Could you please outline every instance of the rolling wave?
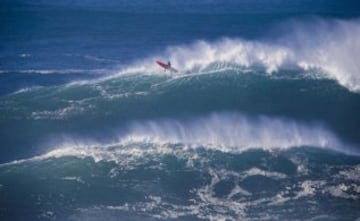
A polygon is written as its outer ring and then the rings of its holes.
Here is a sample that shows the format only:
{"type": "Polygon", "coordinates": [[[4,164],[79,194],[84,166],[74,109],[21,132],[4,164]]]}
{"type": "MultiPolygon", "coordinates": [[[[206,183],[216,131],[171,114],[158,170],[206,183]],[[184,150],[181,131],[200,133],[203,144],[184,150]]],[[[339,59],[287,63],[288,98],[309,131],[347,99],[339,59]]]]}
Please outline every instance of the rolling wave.
{"type": "Polygon", "coordinates": [[[0,37],[4,46],[0,54],[0,217],[4,220],[51,220],[326,220],[357,220],[360,214],[360,82],[358,58],[360,54],[360,18],[354,2],[296,0],[287,5],[283,2],[243,1],[225,0],[229,5],[217,0],[204,3],[190,0],[163,4],[165,0],[153,0],[143,4],[144,0],[124,1],[115,9],[89,1],[81,4],[76,0],[72,5],[64,7],[45,3],[27,4],[28,0],[21,0],[14,4],[5,0],[5,14],[10,18],[3,22],[5,35],[0,37]],[[170,61],[180,73],[170,73],[155,64],[155,60],[170,61]]]}
{"type": "Polygon", "coordinates": [[[300,123],[285,119],[262,116],[254,118],[247,117],[239,113],[214,113],[208,116],[184,121],[174,120],[169,120],[149,121],[137,123],[133,123],[130,127],[130,131],[120,140],[131,141],[138,141],[148,143],[180,143],[190,145],[215,147],[227,151],[235,150],[233,151],[245,150],[251,148],[278,149],[287,149],[293,147],[309,146],[325,148],[342,151],[343,146],[335,135],[318,125],[304,125],[300,123]]]}
{"type": "MultiPolygon", "coordinates": [[[[3,132],[13,127],[16,132],[29,122],[35,122],[55,134],[74,133],[78,130],[85,136],[94,132],[106,136],[95,124],[90,126],[87,119],[94,119],[97,124],[106,125],[108,132],[138,119],[159,119],[169,117],[175,120],[140,121],[124,131],[128,133],[109,143],[135,139],[142,142],[179,143],[186,145],[204,146],[215,146],[224,150],[253,148],[284,149],[296,146],[313,146],[327,148],[352,154],[334,134],[321,126],[297,123],[304,120],[324,122],[342,139],[354,143],[358,143],[358,128],[356,110],[358,103],[358,94],[350,93],[329,80],[309,80],[306,76],[336,79],[338,83],[353,91],[357,91],[360,84],[356,59],[360,46],[356,33],[360,33],[359,20],[346,21],[334,20],[320,20],[312,25],[296,22],[288,32],[275,39],[259,41],[226,38],[213,42],[200,41],[190,45],[169,47],[164,53],[140,60],[117,74],[89,80],[77,80],[66,84],[49,87],[27,87],[30,89],[20,89],[10,96],[3,97],[0,101],[2,115],[3,132]],[[296,121],[263,117],[249,118],[241,114],[220,113],[191,120],[176,120],[180,116],[198,116],[224,110],[233,110],[256,115],[283,116],[296,121]],[[164,72],[154,65],[154,60],[162,56],[169,58],[175,67],[184,67],[182,72],[174,76],[164,72]],[[301,80],[285,79],[278,80],[267,76],[291,76],[291,72],[301,80]],[[58,125],[55,121],[68,122],[67,126],[58,125]],[[27,102],[31,98],[38,102],[27,102]],[[343,124],[349,125],[344,129],[343,124]]],[[[46,133],[31,131],[32,135],[19,140],[34,142],[32,137],[42,141],[48,138],[46,133]]],[[[4,138],[5,142],[10,146],[18,146],[18,140],[11,138],[4,138]]]]}
{"type": "MultiPolygon", "coordinates": [[[[75,74],[82,73],[99,74],[98,80],[83,80],[79,83],[97,84],[102,81],[133,73],[144,75],[167,75],[173,78],[190,75],[219,73],[230,70],[239,73],[252,73],[260,71],[269,76],[277,76],[284,71],[295,71],[297,77],[323,78],[334,80],[344,87],[353,92],[360,92],[360,66],[357,61],[360,54],[360,41],[358,37],[360,33],[360,19],[346,20],[325,19],[315,18],[309,22],[296,20],[289,21],[274,29],[275,34],[271,32],[270,37],[259,40],[249,40],[225,37],[215,41],[198,40],[190,44],[177,45],[168,47],[162,52],[141,58],[129,65],[119,65],[121,68],[118,72],[113,69],[95,69],[91,70],[81,69],[67,69],[61,70],[51,69],[37,70],[33,69],[25,70],[17,70],[18,73],[35,74],[75,74]],[[158,59],[165,60],[170,60],[173,66],[180,70],[180,73],[170,75],[153,62],[158,59]]],[[[13,70],[0,70],[0,74],[8,74],[13,70]]],[[[77,80],[69,84],[76,84],[77,80]]]]}
{"type": "MultiPolygon", "coordinates": [[[[152,155],[175,154],[189,154],[188,150],[202,148],[224,152],[241,152],[253,149],[261,149],[266,151],[279,150],[287,150],[292,148],[305,147],[309,147],[318,148],[340,152],[345,154],[358,156],[360,154],[352,147],[343,143],[336,135],[323,126],[316,124],[306,124],[282,118],[272,118],[264,116],[256,117],[249,117],[239,113],[233,112],[231,113],[225,112],[223,113],[214,113],[207,116],[191,119],[180,120],[168,119],[132,122],[127,127],[120,130],[115,138],[104,141],[98,141],[91,138],[78,138],[70,136],[62,136],[61,141],[59,139],[49,142],[53,149],[45,154],[32,158],[32,160],[41,160],[54,157],[56,158],[69,156],[80,157],[91,157],[96,161],[106,160],[120,162],[127,164],[136,161],[145,156],[152,155]]],[[[23,160],[11,162],[14,163],[23,162],[23,160]]]]}
{"type": "Polygon", "coordinates": [[[161,58],[165,60],[170,60],[174,67],[181,69],[183,74],[206,73],[210,71],[228,69],[258,68],[263,69],[267,74],[272,75],[277,73],[281,70],[298,70],[309,72],[311,77],[316,77],[327,78],[335,80],[341,85],[354,92],[360,92],[360,67],[357,60],[360,54],[360,41],[358,37],[360,34],[360,20],[319,20],[312,21],[311,25],[305,22],[290,22],[287,27],[280,28],[284,34],[270,40],[257,41],[253,41],[234,38],[224,38],[213,42],[203,41],[198,41],[190,45],[172,46],[167,48],[164,53],[155,55],[143,60],[139,60],[129,67],[122,70],[120,74],[132,72],[143,73],[154,73],[159,72],[159,68],[154,64],[154,60],[161,58]]]}

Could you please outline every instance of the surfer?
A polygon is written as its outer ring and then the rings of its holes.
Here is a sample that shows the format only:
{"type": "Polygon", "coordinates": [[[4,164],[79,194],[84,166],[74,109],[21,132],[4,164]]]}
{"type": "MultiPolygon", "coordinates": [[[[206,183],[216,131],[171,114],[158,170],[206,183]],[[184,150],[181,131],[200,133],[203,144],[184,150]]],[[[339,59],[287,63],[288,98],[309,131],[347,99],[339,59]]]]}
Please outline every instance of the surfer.
{"type": "Polygon", "coordinates": [[[165,71],[168,70],[171,72],[174,72],[175,73],[179,71],[177,70],[171,66],[171,62],[170,61],[166,62],[168,63],[157,60],[156,63],[163,68],[164,68],[165,71]]]}

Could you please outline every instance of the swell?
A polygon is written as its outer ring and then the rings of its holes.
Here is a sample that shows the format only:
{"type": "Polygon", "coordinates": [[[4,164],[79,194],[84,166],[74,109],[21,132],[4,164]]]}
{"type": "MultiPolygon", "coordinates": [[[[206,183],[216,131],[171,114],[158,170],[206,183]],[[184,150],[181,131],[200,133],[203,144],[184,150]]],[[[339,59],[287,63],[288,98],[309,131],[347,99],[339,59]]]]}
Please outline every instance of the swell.
{"type": "Polygon", "coordinates": [[[106,139],[114,135],[112,131],[132,121],[147,119],[191,117],[202,116],[213,112],[230,111],[239,111],[248,115],[264,115],[276,117],[284,117],[304,122],[320,122],[328,127],[343,140],[359,144],[359,116],[356,111],[360,108],[359,93],[355,93],[358,83],[358,66],[356,60],[359,51],[358,44],[359,21],[320,20],[312,25],[294,20],[293,30],[286,30],[290,33],[279,33],[280,37],[259,41],[253,41],[229,38],[213,42],[202,41],[191,45],[175,46],[168,48],[166,52],[140,60],[122,70],[117,74],[94,80],[81,80],[62,85],[55,85],[27,90],[21,90],[17,93],[4,96],[0,99],[0,131],[3,135],[3,145],[12,151],[1,150],[18,158],[24,150],[29,146],[37,146],[50,138],[64,134],[73,134],[81,136],[97,136],[106,139]],[[182,69],[179,75],[174,76],[164,72],[154,65],[154,59],[170,58],[174,67],[182,69]],[[32,130],[33,125],[41,129],[32,130]]]}
{"type": "Polygon", "coordinates": [[[239,73],[232,70],[204,75],[193,75],[174,78],[156,75],[132,75],[122,76],[95,83],[75,84],[35,89],[3,97],[0,101],[2,115],[0,119],[4,145],[14,150],[23,149],[16,153],[10,153],[14,156],[28,151],[27,146],[37,146],[49,139],[71,134],[82,137],[93,136],[109,139],[115,136],[114,131],[133,121],[164,118],[177,119],[185,117],[197,117],[220,111],[239,111],[250,116],[266,115],[272,117],[284,117],[303,122],[320,122],[328,127],[344,140],[355,144],[359,143],[357,132],[359,128],[358,121],[359,117],[356,111],[360,104],[358,94],[351,93],[329,80],[274,78],[252,72],[248,73],[239,73]],[[34,126],[42,129],[36,130],[30,128],[34,126]]]}
{"type": "Polygon", "coordinates": [[[95,79],[102,78],[104,74],[109,72],[109,70],[97,69],[90,70],[82,69],[50,69],[46,70],[32,69],[27,70],[0,70],[0,96],[8,95],[12,93],[19,93],[30,90],[42,87],[49,87],[57,85],[62,85],[70,84],[74,82],[85,81],[89,82],[95,79]]]}

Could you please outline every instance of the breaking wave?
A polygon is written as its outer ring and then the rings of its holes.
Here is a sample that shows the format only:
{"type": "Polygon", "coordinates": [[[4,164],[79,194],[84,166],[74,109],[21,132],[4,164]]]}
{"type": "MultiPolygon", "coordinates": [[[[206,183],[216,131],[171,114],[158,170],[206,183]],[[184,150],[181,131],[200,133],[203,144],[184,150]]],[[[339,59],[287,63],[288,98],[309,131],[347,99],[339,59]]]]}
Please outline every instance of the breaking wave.
{"type": "MultiPolygon", "coordinates": [[[[194,119],[177,120],[169,119],[142,121],[130,123],[126,130],[124,128],[118,137],[114,139],[105,141],[98,141],[91,139],[86,139],[76,138],[69,136],[65,137],[60,141],[52,142],[53,150],[43,155],[31,159],[44,159],[54,157],[63,157],[67,156],[84,157],[92,157],[95,161],[106,160],[121,162],[128,162],[131,158],[135,161],[144,156],[153,155],[188,153],[188,150],[202,148],[218,151],[235,153],[245,151],[252,149],[262,149],[267,151],[278,150],[287,150],[294,147],[312,147],[331,150],[351,155],[359,155],[354,148],[341,142],[333,133],[322,126],[318,124],[306,124],[282,118],[272,118],[264,116],[256,117],[249,117],[239,113],[214,113],[207,116],[194,119]]],[[[13,162],[13,163],[22,162],[22,160],[13,162]]]]}
{"type": "Polygon", "coordinates": [[[202,41],[198,41],[190,45],[170,46],[165,52],[134,63],[133,65],[121,71],[121,73],[136,72],[146,73],[158,72],[159,68],[154,64],[154,60],[161,58],[165,60],[170,59],[174,67],[182,69],[182,74],[189,74],[200,73],[225,69],[234,69],[255,67],[263,68],[266,73],[270,75],[278,73],[281,70],[298,70],[309,72],[311,77],[319,77],[332,79],[337,81],[341,85],[354,92],[360,92],[360,66],[357,59],[360,55],[360,19],[348,21],[342,20],[322,20],[318,19],[309,23],[301,23],[294,21],[288,23],[281,28],[283,34],[270,40],[254,41],[232,38],[223,38],[214,42],[202,41]]]}
{"type": "Polygon", "coordinates": [[[238,113],[214,113],[208,116],[200,118],[182,121],[178,120],[167,120],[149,121],[133,123],[130,127],[130,132],[121,138],[122,141],[153,143],[180,143],[188,145],[215,147],[225,151],[239,151],[251,148],[277,149],[287,149],[293,147],[311,146],[313,147],[328,148],[339,151],[344,151],[344,145],[338,140],[334,134],[319,125],[314,125],[304,124],[289,120],[280,118],[272,118],[264,116],[251,118],[238,113]]]}

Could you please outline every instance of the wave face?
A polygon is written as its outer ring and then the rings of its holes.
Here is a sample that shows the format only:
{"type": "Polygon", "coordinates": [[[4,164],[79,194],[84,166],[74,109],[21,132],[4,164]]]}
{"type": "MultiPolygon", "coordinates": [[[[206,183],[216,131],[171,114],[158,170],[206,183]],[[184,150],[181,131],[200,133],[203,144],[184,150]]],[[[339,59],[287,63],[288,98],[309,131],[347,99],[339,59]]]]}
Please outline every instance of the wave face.
{"type": "Polygon", "coordinates": [[[358,60],[360,53],[360,5],[352,1],[319,1],[298,0],[289,2],[279,1],[143,1],[108,1],[100,4],[93,0],[56,2],[19,0],[0,2],[1,26],[0,49],[0,220],[178,220],[355,220],[360,218],[360,114],[360,71],[358,60]],[[155,60],[170,61],[179,73],[165,72],[155,64],[155,60]]]}

